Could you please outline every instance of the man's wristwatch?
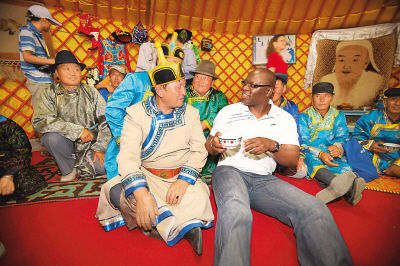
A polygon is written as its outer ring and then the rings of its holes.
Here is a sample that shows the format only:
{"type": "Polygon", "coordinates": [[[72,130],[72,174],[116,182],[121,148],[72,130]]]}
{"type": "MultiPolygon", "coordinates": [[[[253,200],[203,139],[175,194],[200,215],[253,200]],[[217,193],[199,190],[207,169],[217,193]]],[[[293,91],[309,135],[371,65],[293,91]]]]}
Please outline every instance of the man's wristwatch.
{"type": "Polygon", "coordinates": [[[281,146],[280,145],[279,143],[275,141],[275,148],[272,152],[274,153],[279,151],[281,146]]]}

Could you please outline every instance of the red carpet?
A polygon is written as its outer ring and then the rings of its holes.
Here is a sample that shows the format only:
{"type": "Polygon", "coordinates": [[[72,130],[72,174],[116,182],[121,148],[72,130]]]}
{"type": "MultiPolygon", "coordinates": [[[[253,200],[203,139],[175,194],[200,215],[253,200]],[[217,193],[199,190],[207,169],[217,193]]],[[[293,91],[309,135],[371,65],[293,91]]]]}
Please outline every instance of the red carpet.
{"type": "MultiPolygon", "coordinates": [[[[87,199],[63,202],[38,204],[0,209],[0,239],[8,249],[8,254],[0,261],[0,265],[163,265],[212,265],[214,249],[214,228],[203,231],[203,256],[197,257],[185,239],[173,247],[168,247],[165,243],[143,236],[138,230],[128,231],[125,227],[106,233],[98,224],[94,216],[97,205],[97,199],[87,199]]],[[[343,200],[329,205],[332,212],[351,252],[355,265],[400,265],[400,196],[371,191],[365,191],[363,200],[353,208],[343,200]]],[[[251,265],[298,265],[294,238],[292,229],[269,217],[254,212],[251,265]]],[[[319,189],[316,182],[284,178],[314,196],[319,189]]]]}

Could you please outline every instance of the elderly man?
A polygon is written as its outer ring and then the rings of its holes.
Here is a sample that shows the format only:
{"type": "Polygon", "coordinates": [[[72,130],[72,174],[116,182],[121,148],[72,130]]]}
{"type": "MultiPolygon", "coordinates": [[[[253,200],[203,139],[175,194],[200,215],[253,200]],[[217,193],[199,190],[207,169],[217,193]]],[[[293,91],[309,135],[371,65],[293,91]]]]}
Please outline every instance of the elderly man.
{"type": "Polygon", "coordinates": [[[126,68],[122,65],[113,65],[108,71],[109,80],[109,84],[100,83],[95,86],[99,91],[102,96],[105,100],[107,103],[110,98],[115,90],[121,83],[124,79],[127,74],[127,72],[126,68]]]}
{"type": "Polygon", "coordinates": [[[335,97],[332,103],[333,106],[344,105],[348,105],[358,109],[363,106],[372,106],[379,90],[383,85],[383,79],[381,75],[377,73],[379,69],[375,63],[372,46],[370,40],[360,40],[356,41],[343,41],[338,44],[336,48],[336,60],[334,68],[334,73],[329,74],[321,78],[320,82],[328,82],[332,83],[336,91],[335,97]],[[374,71],[367,71],[369,65],[371,65],[374,71]]]}
{"type": "Polygon", "coordinates": [[[349,132],[346,122],[344,113],[329,105],[333,102],[334,88],[332,83],[322,82],[314,85],[312,91],[312,106],[306,109],[300,116],[299,122],[300,126],[301,141],[305,156],[305,162],[308,168],[309,177],[317,180],[324,186],[329,186],[318,193],[316,197],[327,203],[344,196],[347,201],[354,206],[361,200],[363,191],[365,187],[365,183],[364,179],[355,175],[352,170],[345,157],[343,145],[349,138],[349,132]]]}
{"type": "Polygon", "coordinates": [[[49,72],[43,72],[43,68],[51,64],[54,64],[54,58],[50,58],[42,33],[49,31],[52,24],[61,26],[63,25],[52,17],[48,9],[40,5],[33,5],[28,8],[28,21],[27,25],[21,28],[19,34],[19,50],[21,65],[21,71],[24,72],[26,79],[27,77],[26,85],[32,96],[32,106],[35,111],[37,99],[42,89],[48,88],[53,81],[49,72]]]}
{"type": "MultiPolygon", "coordinates": [[[[272,98],[273,104],[290,113],[295,120],[297,127],[297,131],[299,135],[299,143],[300,141],[300,136],[299,123],[298,119],[299,115],[298,106],[292,101],[287,99],[284,95],[287,90],[287,83],[288,75],[280,73],[275,73],[276,81],[274,92],[272,98]]],[[[304,178],[307,173],[307,168],[304,162],[304,154],[301,153],[296,168],[289,168],[278,165],[276,172],[285,175],[296,178],[304,178]]]]}
{"type": "MultiPolygon", "coordinates": [[[[116,158],[119,152],[120,137],[125,115],[126,117],[126,108],[135,104],[143,100],[146,100],[148,96],[152,95],[151,87],[151,83],[147,72],[136,72],[127,74],[125,78],[115,91],[107,103],[105,115],[113,137],[107,148],[105,160],[105,166],[108,179],[111,179],[118,175],[118,166],[116,158]]],[[[184,53],[182,48],[173,44],[162,44],[162,49],[167,61],[178,63],[181,63],[184,57],[184,53]]]]}
{"type": "Polygon", "coordinates": [[[215,236],[215,246],[214,265],[250,265],[250,249],[252,221],[251,209],[258,211],[275,218],[288,225],[293,227],[297,240],[298,259],[301,265],[352,265],[350,254],[337,226],[328,208],[321,201],[284,181],[272,175],[277,162],[284,166],[293,167],[297,165],[299,154],[299,144],[296,124],[292,116],[273,104],[271,99],[275,85],[275,75],[268,69],[256,69],[249,74],[243,83],[242,96],[242,101],[225,107],[217,115],[209,138],[206,143],[206,148],[210,154],[221,154],[220,160],[213,174],[213,181],[212,185],[218,210],[218,219],[215,236]],[[244,142],[242,146],[234,149],[228,149],[220,142],[219,135],[229,131],[235,131],[243,137],[244,142]]]}
{"type": "Polygon", "coordinates": [[[356,123],[353,136],[365,149],[367,149],[374,164],[380,173],[399,178],[400,176],[400,149],[389,150],[385,147],[381,145],[385,143],[397,145],[399,148],[400,140],[400,88],[390,88],[384,92],[384,102],[385,110],[380,109],[372,111],[360,117],[360,118],[356,123]]]}
{"type": "Polygon", "coordinates": [[[106,147],[110,139],[110,133],[104,116],[105,108],[105,101],[96,89],[81,82],[81,71],[85,68],[84,64],[78,62],[74,55],[70,51],[62,50],[56,56],[55,63],[52,68],[58,76],[61,81],[42,91],[39,98],[37,108],[34,114],[32,123],[35,130],[43,134],[41,141],[49,153],[54,156],[58,166],[62,174],[61,181],[70,181],[74,179],[77,173],[82,177],[95,177],[95,175],[104,175],[105,171],[103,166],[106,147]]]}
{"type": "Polygon", "coordinates": [[[205,140],[200,125],[198,110],[191,106],[184,103],[185,89],[184,75],[180,64],[168,62],[163,58],[161,48],[158,48],[160,64],[149,73],[153,88],[154,97],[150,96],[145,100],[128,108],[121,136],[121,144],[118,159],[120,177],[109,180],[102,188],[96,216],[105,230],[109,231],[126,223],[129,230],[139,226],[148,235],[161,238],[170,246],[175,245],[183,236],[189,241],[198,255],[202,254],[202,237],[200,228],[212,227],[213,215],[209,198],[209,189],[198,177],[200,171],[206,160],[207,153],[204,146],[205,140]]]}
{"type": "MultiPolygon", "coordinates": [[[[214,119],[219,111],[228,104],[227,99],[223,92],[216,90],[213,86],[213,81],[219,78],[215,76],[215,64],[209,60],[202,60],[197,67],[195,71],[190,73],[194,76],[192,85],[186,86],[186,91],[185,102],[187,102],[198,109],[200,114],[200,120],[205,138],[207,139],[213,126],[214,119]]],[[[214,156],[208,156],[207,162],[203,168],[201,174],[203,181],[207,183],[211,183],[211,176],[214,169],[215,169],[218,157],[214,156]]]]}

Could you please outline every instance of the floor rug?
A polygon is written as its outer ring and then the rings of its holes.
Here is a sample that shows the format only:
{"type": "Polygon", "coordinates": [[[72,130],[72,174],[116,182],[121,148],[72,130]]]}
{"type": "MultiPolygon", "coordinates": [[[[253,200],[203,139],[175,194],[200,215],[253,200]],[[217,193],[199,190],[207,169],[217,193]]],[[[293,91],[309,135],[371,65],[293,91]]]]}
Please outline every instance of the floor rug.
{"type": "Polygon", "coordinates": [[[389,193],[396,194],[400,194],[400,178],[395,178],[387,176],[381,176],[381,177],[370,182],[366,184],[366,189],[376,191],[389,193]]]}
{"type": "Polygon", "coordinates": [[[32,164],[36,167],[43,176],[49,185],[42,190],[28,197],[23,199],[4,202],[0,202],[0,207],[9,207],[13,206],[37,203],[57,201],[61,201],[85,198],[96,198],[100,193],[101,186],[106,180],[106,178],[82,180],[76,180],[69,182],[60,182],[60,172],[53,157],[41,157],[39,152],[33,152],[32,164]]]}

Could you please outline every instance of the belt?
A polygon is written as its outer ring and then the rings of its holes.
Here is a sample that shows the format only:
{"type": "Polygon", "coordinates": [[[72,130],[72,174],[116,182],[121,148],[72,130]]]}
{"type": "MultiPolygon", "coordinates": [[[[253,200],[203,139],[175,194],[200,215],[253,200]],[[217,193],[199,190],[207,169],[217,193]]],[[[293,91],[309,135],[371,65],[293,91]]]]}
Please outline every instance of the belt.
{"type": "Polygon", "coordinates": [[[157,176],[162,178],[169,179],[179,174],[181,169],[182,168],[170,169],[162,169],[144,168],[148,171],[157,176]]]}

